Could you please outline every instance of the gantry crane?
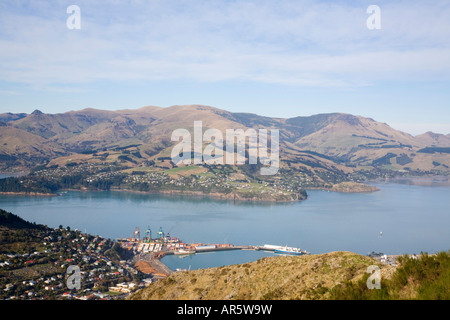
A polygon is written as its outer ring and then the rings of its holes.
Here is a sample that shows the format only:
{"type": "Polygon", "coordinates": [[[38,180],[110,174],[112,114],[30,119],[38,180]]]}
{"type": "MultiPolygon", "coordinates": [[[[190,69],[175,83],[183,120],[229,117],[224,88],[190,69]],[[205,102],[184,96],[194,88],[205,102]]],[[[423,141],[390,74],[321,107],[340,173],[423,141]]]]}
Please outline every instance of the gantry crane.
{"type": "Polygon", "coordinates": [[[151,230],[149,226],[148,225],[145,235],[145,242],[150,243],[152,239],[151,236],[151,230]]]}
{"type": "Polygon", "coordinates": [[[139,227],[136,227],[133,235],[133,241],[138,241],[136,242],[140,241],[140,232],[139,227]]]}

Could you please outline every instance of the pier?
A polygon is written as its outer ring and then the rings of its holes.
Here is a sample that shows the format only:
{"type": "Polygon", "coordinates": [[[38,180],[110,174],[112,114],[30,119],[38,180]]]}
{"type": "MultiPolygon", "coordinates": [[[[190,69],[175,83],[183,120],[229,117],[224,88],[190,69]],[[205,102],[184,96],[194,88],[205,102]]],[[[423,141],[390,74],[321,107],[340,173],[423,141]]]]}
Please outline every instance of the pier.
{"type": "Polygon", "coordinates": [[[148,254],[139,254],[133,257],[132,262],[133,265],[137,265],[142,273],[152,274],[157,277],[165,277],[171,275],[174,271],[169,268],[156,257],[154,257],[152,253],[148,254]]]}
{"type": "MultiPolygon", "coordinates": [[[[167,255],[172,255],[177,254],[176,251],[170,250],[164,250],[162,251],[153,252],[147,253],[138,253],[133,257],[132,262],[133,265],[139,265],[142,272],[146,273],[150,273],[160,277],[168,276],[176,271],[172,270],[159,260],[167,255]],[[143,262],[147,263],[147,265],[140,263],[138,262],[143,262]]],[[[251,246],[247,245],[245,246],[241,245],[241,246],[221,246],[214,247],[210,246],[203,248],[199,248],[192,252],[186,254],[191,254],[209,252],[229,251],[234,250],[258,250],[275,251],[269,248],[265,248],[261,246],[251,246]]]]}
{"type": "Polygon", "coordinates": [[[285,250],[286,254],[290,254],[288,250],[292,250],[291,254],[308,254],[308,252],[295,248],[272,245],[265,245],[261,246],[247,245],[217,244],[189,243],[184,243],[179,239],[164,233],[161,227],[156,238],[152,238],[150,227],[145,231],[145,235],[141,240],[140,231],[137,226],[132,238],[124,239],[117,239],[123,248],[129,250],[133,255],[131,262],[142,272],[148,274],[152,274],[157,277],[164,277],[168,276],[174,272],[159,260],[167,255],[188,255],[197,253],[208,252],[236,250],[253,250],[276,251],[285,250]]]}
{"type": "MultiPolygon", "coordinates": [[[[204,248],[197,248],[194,253],[208,252],[219,251],[240,250],[263,250],[263,247],[259,246],[235,246],[229,245],[231,246],[222,246],[224,247],[219,246],[204,248]]],[[[177,253],[173,251],[172,251],[167,251],[163,253],[166,255],[172,255],[177,253]]],[[[274,249],[270,250],[268,251],[274,251],[272,250],[274,249]]]]}

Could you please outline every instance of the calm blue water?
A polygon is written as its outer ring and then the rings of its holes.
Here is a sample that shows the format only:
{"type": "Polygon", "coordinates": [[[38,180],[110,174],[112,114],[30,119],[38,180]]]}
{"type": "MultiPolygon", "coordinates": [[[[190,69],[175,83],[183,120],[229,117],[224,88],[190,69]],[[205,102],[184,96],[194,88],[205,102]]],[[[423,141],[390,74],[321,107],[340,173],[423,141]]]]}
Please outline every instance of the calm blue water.
{"type": "Polygon", "coordinates": [[[195,270],[196,269],[217,267],[235,264],[240,264],[257,260],[267,256],[275,256],[276,254],[272,252],[264,251],[231,250],[233,251],[206,252],[204,253],[197,253],[193,255],[184,256],[170,255],[163,257],[161,261],[171,269],[176,271],[177,268],[195,270]]]}
{"type": "MultiPolygon", "coordinates": [[[[376,184],[382,190],[368,194],[349,194],[320,191],[308,191],[309,199],[301,202],[274,204],[239,203],[201,198],[120,192],[80,192],[70,191],[58,197],[0,196],[0,208],[14,213],[29,221],[47,225],[51,227],[66,226],[109,238],[131,237],[136,226],[140,228],[142,236],[149,225],[155,235],[159,228],[187,242],[218,243],[231,243],[235,245],[256,245],[273,244],[299,247],[313,253],[321,253],[342,250],[365,254],[373,250],[391,254],[431,252],[450,249],[450,186],[435,187],[400,184],[376,184]]],[[[272,255],[272,253],[232,252],[214,253],[206,261],[218,261],[219,265],[224,265],[221,259],[228,259],[227,255],[235,256],[235,263],[240,263],[241,259],[254,260],[252,254],[272,255]]],[[[175,263],[202,255],[181,259],[173,256],[175,263]]],[[[180,267],[204,263],[192,261],[180,267]]]]}

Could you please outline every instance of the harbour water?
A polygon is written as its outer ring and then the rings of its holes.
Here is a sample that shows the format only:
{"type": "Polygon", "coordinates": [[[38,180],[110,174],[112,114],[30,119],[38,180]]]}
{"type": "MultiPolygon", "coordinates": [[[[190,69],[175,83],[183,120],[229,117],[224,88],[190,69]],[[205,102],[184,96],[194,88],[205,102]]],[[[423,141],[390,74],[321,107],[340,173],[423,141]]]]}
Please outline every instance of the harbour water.
{"type": "Polygon", "coordinates": [[[187,255],[183,256],[175,255],[169,255],[162,258],[162,262],[172,270],[183,269],[193,270],[197,269],[223,266],[235,264],[240,264],[257,260],[269,256],[276,256],[272,251],[266,251],[260,250],[256,251],[250,250],[232,250],[228,251],[221,251],[201,253],[197,253],[193,255],[187,255]]]}
{"type": "MultiPolygon", "coordinates": [[[[67,191],[56,197],[10,196],[0,195],[0,208],[14,213],[29,221],[47,225],[51,227],[66,226],[93,234],[113,239],[131,237],[136,226],[144,230],[149,226],[155,233],[159,228],[189,243],[230,243],[236,245],[262,245],[266,244],[285,245],[302,248],[314,254],[335,251],[350,251],[361,254],[375,251],[390,254],[433,252],[449,249],[450,237],[448,230],[450,223],[449,199],[450,189],[449,185],[426,186],[397,183],[378,183],[379,192],[363,194],[351,194],[312,190],[308,191],[309,197],[306,201],[287,203],[235,203],[230,201],[188,197],[113,191],[103,192],[87,192],[67,191]]],[[[246,262],[274,253],[237,250],[233,251],[190,256],[183,259],[174,256],[165,258],[164,262],[172,269],[205,267],[246,262]]]]}

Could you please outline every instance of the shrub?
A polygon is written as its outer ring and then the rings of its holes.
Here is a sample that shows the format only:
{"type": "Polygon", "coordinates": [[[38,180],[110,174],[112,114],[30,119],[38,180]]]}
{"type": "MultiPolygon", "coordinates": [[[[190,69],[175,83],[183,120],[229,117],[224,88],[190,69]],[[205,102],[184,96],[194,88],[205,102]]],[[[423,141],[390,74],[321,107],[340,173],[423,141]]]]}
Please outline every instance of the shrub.
{"type": "Polygon", "coordinates": [[[418,257],[412,257],[404,255],[397,259],[399,266],[390,280],[386,279],[381,281],[381,289],[368,289],[366,284],[369,274],[367,274],[359,281],[355,283],[348,281],[343,284],[336,286],[330,290],[330,299],[343,300],[394,299],[401,299],[446,300],[450,300],[450,251],[445,252],[440,252],[435,255],[430,255],[423,253],[418,257]],[[411,285],[413,289],[409,296],[405,297],[401,297],[401,291],[411,285]]]}

